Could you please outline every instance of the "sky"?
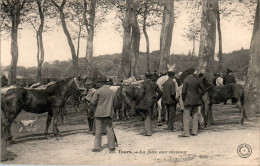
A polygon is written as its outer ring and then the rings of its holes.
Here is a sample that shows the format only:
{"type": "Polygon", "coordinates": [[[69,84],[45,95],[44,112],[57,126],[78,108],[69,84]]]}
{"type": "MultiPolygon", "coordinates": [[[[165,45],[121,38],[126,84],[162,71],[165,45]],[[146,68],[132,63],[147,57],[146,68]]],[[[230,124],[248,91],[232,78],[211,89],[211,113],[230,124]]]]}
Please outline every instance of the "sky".
{"type": "MultiPolygon", "coordinates": [[[[226,20],[222,19],[221,26],[223,42],[223,52],[226,53],[241,49],[242,47],[245,49],[249,49],[252,33],[252,27],[248,26],[240,25],[236,22],[232,20],[226,20]]],[[[97,56],[107,54],[122,53],[122,48],[123,38],[119,32],[115,31],[113,20],[110,19],[101,25],[94,38],[94,56],[97,56]]],[[[43,37],[45,53],[45,62],[52,62],[56,60],[62,61],[71,59],[71,55],[67,40],[61,26],[52,31],[44,33],[43,37]]],[[[32,29],[24,28],[20,30],[18,41],[19,51],[18,66],[23,66],[28,67],[37,66],[37,62],[36,55],[37,49],[35,33],[32,29]]],[[[174,25],[173,32],[171,50],[171,54],[187,54],[192,48],[192,42],[183,37],[184,31],[183,29],[188,25],[188,14],[181,14],[174,25]]],[[[6,66],[10,65],[11,59],[10,48],[11,42],[10,38],[5,38],[1,37],[1,66],[6,66]]],[[[160,28],[155,29],[148,29],[148,33],[150,40],[150,51],[159,50],[160,28]]],[[[86,49],[86,40],[82,39],[80,46],[80,57],[84,57],[86,49]]],[[[143,35],[141,35],[140,51],[145,52],[146,50],[146,43],[143,35]]],[[[198,54],[199,42],[196,42],[196,54],[198,54]]],[[[218,42],[216,42],[216,52],[218,47],[218,42]]]]}

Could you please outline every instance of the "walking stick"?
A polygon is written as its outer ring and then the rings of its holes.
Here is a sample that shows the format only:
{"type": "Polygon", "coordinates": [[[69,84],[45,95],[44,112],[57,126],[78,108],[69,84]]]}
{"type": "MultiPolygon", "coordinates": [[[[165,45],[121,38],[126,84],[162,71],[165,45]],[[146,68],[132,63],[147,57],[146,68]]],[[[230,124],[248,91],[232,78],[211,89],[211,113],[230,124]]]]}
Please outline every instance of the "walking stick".
{"type": "Polygon", "coordinates": [[[112,129],[112,130],[114,134],[116,144],[118,145],[118,141],[117,140],[116,135],[113,128],[112,129]]]}

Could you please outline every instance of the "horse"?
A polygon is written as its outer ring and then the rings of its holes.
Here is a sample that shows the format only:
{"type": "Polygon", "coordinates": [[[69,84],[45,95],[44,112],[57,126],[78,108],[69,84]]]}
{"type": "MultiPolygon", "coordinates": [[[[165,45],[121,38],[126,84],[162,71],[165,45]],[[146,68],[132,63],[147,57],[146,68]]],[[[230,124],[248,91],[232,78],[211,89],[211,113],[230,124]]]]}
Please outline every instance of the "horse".
{"type": "Polygon", "coordinates": [[[202,99],[205,111],[204,116],[206,125],[210,125],[208,124],[214,125],[214,123],[212,115],[212,105],[215,104],[219,104],[226,101],[227,100],[231,99],[238,107],[240,111],[240,124],[242,125],[244,121],[244,119],[248,120],[245,110],[244,106],[245,94],[243,87],[241,85],[234,83],[230,83],[232,84],[229,84],[221,86],[212,86],[208,88],[207,87],[207,91],[202,97],[202,99]]]}
{"type": "Polygon", "coordinates": [[[67,78],[69,79],[62,80],[50,86],[45,89],[30,89],[20,88],[10,89],[1,99],[1,108],[3,111],[3,115],[6,119],[6,123],[2,126],[4,131],[5,139],[11,143],[15,142],[11,134],[11,127],[12,123],[22,110],[32,113],[39,114],[43,113],[48,112],[48,116],[46,122],[45,137],[48,138],[48,130],[53,117],[53,132],[55,137],[59,138],[61,135],[59,131],[57,126],[58,124],[58,120],[61,109],[64,107],[66,99],[71,95],[80,91],[79,86],[79,81],[75,78],[67,78]]]}

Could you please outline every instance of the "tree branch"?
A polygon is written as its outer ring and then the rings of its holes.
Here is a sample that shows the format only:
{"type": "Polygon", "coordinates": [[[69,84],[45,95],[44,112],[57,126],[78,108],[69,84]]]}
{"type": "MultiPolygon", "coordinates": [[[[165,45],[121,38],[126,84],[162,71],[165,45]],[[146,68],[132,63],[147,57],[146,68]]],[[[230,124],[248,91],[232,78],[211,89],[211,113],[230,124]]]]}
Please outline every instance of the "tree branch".
{"type": "Polygon", "coordinates": [[[86,27],[89,32],[89,27],[87,17],[86,19],[87,9],[87,2],[88,1],[84,0],[84,5],[83,18],[84,24],[86,27]]]}
{"type": "Polygon", "coordinates": [[[55,7],[60,8],[60,6],[53,0],[51,0],[52,3],[55,7]]]}
{"type": "Polygon", "coordinates": [[[66,3],[66,0],[63,0],[61,6],[59,7],[63,8],[66,3]]]}
{"type": "Polygon", "coordinates": [[[26,0],[23,0],[20,8],[20,11],[23,9],[24,5],[26,2],[26,0]]]}

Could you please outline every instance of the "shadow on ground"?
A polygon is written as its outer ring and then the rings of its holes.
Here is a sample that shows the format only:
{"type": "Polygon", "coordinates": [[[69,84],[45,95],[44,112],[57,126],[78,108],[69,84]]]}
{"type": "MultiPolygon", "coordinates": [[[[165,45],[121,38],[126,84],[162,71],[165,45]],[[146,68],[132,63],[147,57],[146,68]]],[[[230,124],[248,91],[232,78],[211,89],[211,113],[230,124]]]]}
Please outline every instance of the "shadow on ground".
{"type": "MultiPolygon", "coordinates": [[[[235,106],[230,104],[226,105],[221,104],[219,105],[213,105],[213,116],[215,124],[216,125],[207,127],[203,132],[221,132],[231,130],[242,130],[256,127],[256,123],[260,116],[260,113],[257,113],[247,121],[244,122],[244,125],[240,125],[240,112],[235,106]]],[[[23,110],[17,118],[17,120],[21,120],[34,119],[37,115],[38,119],[35,123],[37,130],[32,132],[25,132],[19,133],[20,126],[16,124],[12,124],[12,134],[16,139],[16,143],[22,143],[30,141],[41,140],[46,139],[44,134],[46,123],[47,113],[39,115],[25,112],[23,110]]],[[[66,120],[65,124],[58,126],[59,130],[62,132],[62,136],[65,137],[71,135],[82,133],[87,133],[88,129],[87,118],[87,113],[83,110],[80,112],[74,112],[74,109],[70,108],[72,109],[67,109],[67,113],[66,120]]],[[[142,135],[144,131],[144,121],[142,121],[140,116],[132,116],[129,120],[119,121],[114,121],[114,127],[125,131],[134,132],[138,135],[142,135]]],[[[157,126],[157,119],[154,118],[152,122],[153,124],[153,129],[154,133],[165,133],[169,131],[165,130],[167,127],[165,121],[163,126],[157,126]]],[[[181,121],[181,114],[179,111],[176,116],[176,120],[174,124],[175,130],[173,131],[181,131],[182,124],[181,121]]],[[[50,138],[54,137],[52,132],[49,133],[50,138]]],[[[52,131],[53,126],[50,125],[49,131],[52,131]]]]}

